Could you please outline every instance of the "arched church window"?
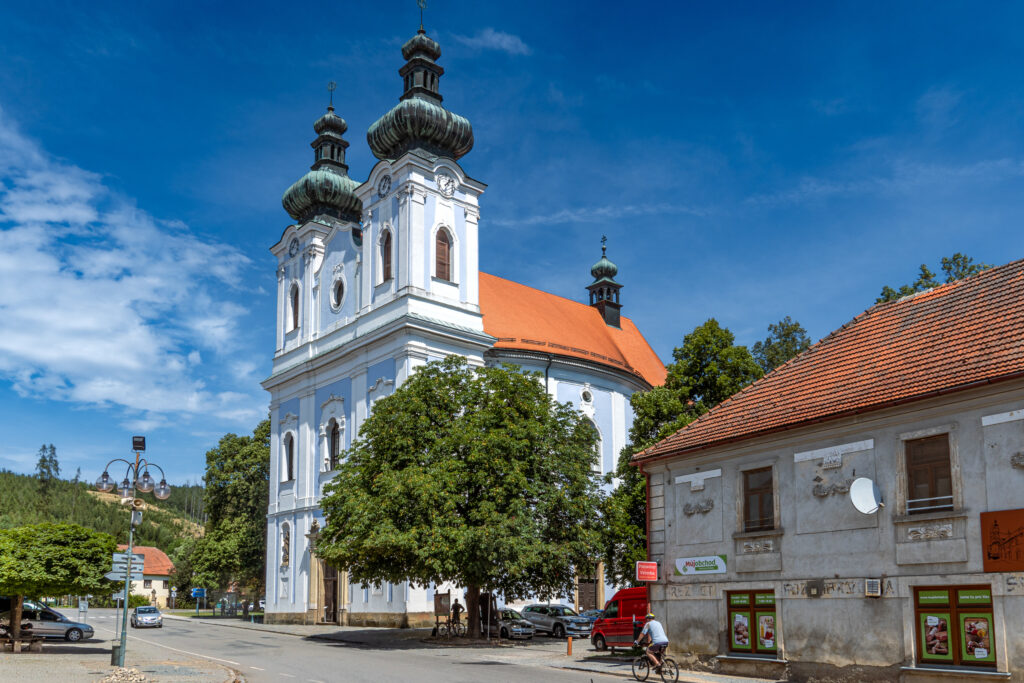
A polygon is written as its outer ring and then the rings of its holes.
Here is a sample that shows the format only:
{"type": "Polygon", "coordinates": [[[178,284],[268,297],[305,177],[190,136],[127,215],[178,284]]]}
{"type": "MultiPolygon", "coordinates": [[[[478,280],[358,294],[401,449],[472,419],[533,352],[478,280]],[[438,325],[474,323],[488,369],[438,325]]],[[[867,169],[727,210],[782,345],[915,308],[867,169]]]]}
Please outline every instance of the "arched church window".
{"type": "Polygon", "coordinates": [[[332,294],[333,299],[332,304],[336,309],[341,307],[343,301],[345,290],[344,281],[339,278],[334,284],[332,294]]]}
{"type": "Polygon", "coordinates": [[[452,243],[450,235],[446,229],[442,228],[437,231],[435,249],[435,276],[440,279],[448,281],[452,281],[451,272],[451,259],[452,243]]]}
{"type": "Polygon", "coordinates": [[[299,289],[297,284],[293,284],[290,291],[291,325],[291,331],[299,328],[299,289]]]}
{"type": "Polygon", "coordinates": [[[284,458],[285,482],[294,481],[294,458],[295,454],[294,439],[291,434],[287,434],[284,441],[284,458]]]}
{"type": "Polygon", "coordinates": [[[334,470],[337,466],[339,460],[341,449],[341,430],[337,421],[333,421],[329,437],[329,459],[330,469],[334,470]]]}
{"type": "Polygon", "coordinates": [[[392,278],[392,239],[390,231],[385,230],[381,240],[381,278],[382,282],[386,282],[392,278]]]}

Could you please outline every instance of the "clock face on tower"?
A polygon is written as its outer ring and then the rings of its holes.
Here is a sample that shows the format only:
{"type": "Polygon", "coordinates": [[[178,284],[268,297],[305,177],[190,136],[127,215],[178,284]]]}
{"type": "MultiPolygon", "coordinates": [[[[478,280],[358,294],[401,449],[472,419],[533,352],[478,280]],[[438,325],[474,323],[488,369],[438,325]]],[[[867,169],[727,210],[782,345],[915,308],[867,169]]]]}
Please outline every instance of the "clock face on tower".
{"type": "Polygon", "coordinates": [[[294,257],[298,253],[299,249],[299,241],[294,238],[290,241],[288,252],[290,257],[294,257]]]}
{"type": "Polygon", "coordinates": [[[449,198],[454,195],[456,184],[455,179],[446,173],[442,173],[437,175],[437,185],[438,189],[443,196],[449,198]]]}
{"type": "Polygon", "coordinates": [[[383,198],[387,196],[390,191],[392,183],[391,175],[384,175],[380,180],[377,188],[379,197],[383,198]]]}

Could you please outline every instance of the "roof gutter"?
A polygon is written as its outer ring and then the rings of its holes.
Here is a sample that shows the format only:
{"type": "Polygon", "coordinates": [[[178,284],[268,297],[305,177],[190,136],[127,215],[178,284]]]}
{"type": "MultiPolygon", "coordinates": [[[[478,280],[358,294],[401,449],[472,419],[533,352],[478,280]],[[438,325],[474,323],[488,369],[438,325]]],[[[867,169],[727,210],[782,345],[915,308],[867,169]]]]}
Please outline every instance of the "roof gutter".
{"type": "Polygon", "coordinates": [[[630,465],[642,468],[646,464],[664,460],[720,446],[748,440],[758,437],[790,430],[887,408],[985,386],[1024,377],[1024,370],[1011,374],[931,391],[926,393],[870,405],[864,407],[840,412],[741,435],[693,446],[661,455],[630,461],[630,465]]]}

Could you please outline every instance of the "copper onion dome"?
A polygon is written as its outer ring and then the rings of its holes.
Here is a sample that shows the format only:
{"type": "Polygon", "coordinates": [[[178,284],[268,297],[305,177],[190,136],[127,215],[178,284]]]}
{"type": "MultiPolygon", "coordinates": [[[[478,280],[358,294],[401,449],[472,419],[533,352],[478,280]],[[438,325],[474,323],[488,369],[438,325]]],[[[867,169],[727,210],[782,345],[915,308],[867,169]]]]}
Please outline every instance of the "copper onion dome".
{"type": "Polygon", "coordinates": [[[348,167],[345,163],[345,151],[349,143],[341,137],[347,129],[346,121],[334,113],[334,106],[329,106],[327,112],[314,123],[314,129],[318,136],[311,144],[315,151],[315,161],[310,171],[287,189],[282,198],[282,205],[293,219],[303,223],[319,215],[328,215],[343,221],[359,222],[362,211],[362,202],[354,193],[359,184],[347,176],[348,167]]]}

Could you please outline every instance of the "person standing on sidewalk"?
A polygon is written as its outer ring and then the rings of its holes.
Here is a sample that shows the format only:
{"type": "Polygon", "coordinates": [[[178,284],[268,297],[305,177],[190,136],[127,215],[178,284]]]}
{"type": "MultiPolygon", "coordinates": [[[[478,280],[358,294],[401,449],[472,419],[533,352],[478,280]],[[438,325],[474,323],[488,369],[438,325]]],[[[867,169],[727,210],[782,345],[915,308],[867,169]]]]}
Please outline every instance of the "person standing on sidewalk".
{"type": "Polygon", "coordinates": [[[464,609],[456,597],[451,609],[452,619],[453,624],[457,626],[460,622],[460,615],[464,609]]]}

